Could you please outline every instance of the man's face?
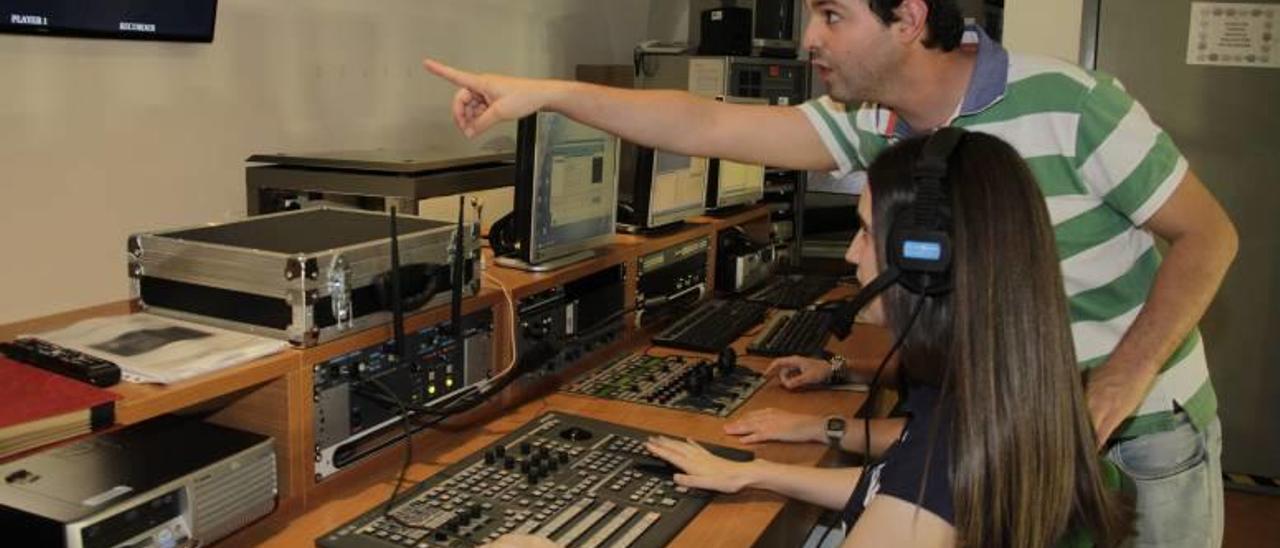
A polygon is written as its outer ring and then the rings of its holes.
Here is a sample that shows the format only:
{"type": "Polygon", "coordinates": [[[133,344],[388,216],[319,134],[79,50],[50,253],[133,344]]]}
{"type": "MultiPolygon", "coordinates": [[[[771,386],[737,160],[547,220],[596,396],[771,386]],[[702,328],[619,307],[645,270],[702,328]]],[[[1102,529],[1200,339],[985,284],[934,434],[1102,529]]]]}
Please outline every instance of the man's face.
{"type": "Polygon", "coordinates": [[[866,0],[808,0],[811,14],[805,28],[803,46],[811,52],[811,60],[833,99],[843,103],[865,101],[882,101],[887,80],[901,61],[902,53],[893,39],[890,30],[869,8],[866,0]]]}

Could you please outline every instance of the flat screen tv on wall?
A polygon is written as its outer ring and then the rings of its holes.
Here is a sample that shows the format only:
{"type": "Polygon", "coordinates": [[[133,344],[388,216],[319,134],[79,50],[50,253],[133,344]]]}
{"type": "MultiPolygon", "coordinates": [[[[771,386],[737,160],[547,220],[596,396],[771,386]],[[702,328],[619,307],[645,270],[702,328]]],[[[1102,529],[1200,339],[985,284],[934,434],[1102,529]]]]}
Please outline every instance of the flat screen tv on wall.
{"type": "Polygon", "coordinates": [[[148,40],[195,42],[212,42],[216,15],[217,0],[0,0],[0,32],[9,33],[148,40]]]}

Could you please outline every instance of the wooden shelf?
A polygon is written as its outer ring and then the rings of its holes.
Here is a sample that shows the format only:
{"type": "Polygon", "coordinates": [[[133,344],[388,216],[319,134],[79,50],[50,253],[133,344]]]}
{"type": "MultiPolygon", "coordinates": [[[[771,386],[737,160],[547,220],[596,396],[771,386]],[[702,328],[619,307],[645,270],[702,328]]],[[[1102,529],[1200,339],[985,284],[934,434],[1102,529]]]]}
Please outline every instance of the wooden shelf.
{"type": "MultiPolygon", "coordinates": [[[[599,249],[597,256],[553,271],[539,273],[498,266],[494,264],[492,248],[484,248],[484,259],[487,266],[486,272],[508,289],[516,300],[618,264],[628,264],[630,270],[640,256],[705,235],[709,237],[713,258],[716,245],[715,234],[720,230],[739,225],[767,224],[769,213],[766,206],[755,205],[722,217],[704,216],[697,217],[678,229],[651,235],[618,234],[612,243],[599,249]]],[[[486,275],[485,284],[498,288],[486,275]]],[[[713,270],[708,279],[713,279],[713,270]]]]}
{"type": "Polygon", "coordinates": [[[168,385],[140,384],[122,382],[109,389],[122,397],[116,404],[116,424],[124,426],[135,424],[168,413],[181,410],[196,404],[261,384],[282,376],[296,369],[301,362],[301,352],[294,349],[287,349],[280,353],[244,364],[168,385]]]}
{"type": "Polygon", "coordinates": [[[756,204],[737,210],[732,210],[722,215],[706,215],[694,218],[691,222],[702,224],[710,224],[717,231],[733,226],[743,225],[757,221],[766,221],[771,217],[768,208],[765,204],[756,204]]]}

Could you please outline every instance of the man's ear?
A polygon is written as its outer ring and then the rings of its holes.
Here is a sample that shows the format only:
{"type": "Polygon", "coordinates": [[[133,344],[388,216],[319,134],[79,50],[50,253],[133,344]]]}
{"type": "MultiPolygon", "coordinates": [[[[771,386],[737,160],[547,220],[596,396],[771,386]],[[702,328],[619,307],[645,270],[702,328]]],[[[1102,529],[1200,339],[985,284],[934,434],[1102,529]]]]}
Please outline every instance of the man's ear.
{"type": "Polygon", "coordinates": [[[927,18],[929,13],[929,8],[925,0],[903,0],[899,7],[894,10],[898,20],[891,25],[891,29],[897,39],[904,45],[916,42],[922,42],[928,38],[927,18]]]}

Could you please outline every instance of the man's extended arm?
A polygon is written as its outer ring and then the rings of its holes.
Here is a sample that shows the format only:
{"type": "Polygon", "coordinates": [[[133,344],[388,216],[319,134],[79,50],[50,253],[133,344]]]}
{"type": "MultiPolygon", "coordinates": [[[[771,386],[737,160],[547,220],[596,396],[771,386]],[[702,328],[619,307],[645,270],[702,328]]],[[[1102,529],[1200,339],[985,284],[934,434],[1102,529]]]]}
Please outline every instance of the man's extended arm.
{"type": "Polygon", "coordinates": [[[724,103],[675,90],[634,90],[567,81],[527,79],[465,72],[428,60],[423,63],[429,71],[459,86],[453,105],[454,121],[467,136],[474,137],[500,121],[517,119],[541,109],[553,110],[636,143],[686,155],[718,158],[791,169],[830,170],[837,165],[804,114],[796,107],[768,107],[724,103]]]}

